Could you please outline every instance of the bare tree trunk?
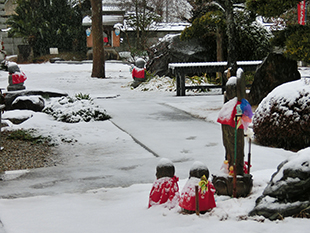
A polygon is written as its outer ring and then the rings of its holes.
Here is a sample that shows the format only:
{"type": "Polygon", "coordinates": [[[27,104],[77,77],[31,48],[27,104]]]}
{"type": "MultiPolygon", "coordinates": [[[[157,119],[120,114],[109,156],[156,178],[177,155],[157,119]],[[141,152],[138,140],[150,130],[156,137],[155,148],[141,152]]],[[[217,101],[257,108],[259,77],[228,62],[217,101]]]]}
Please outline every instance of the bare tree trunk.
{"type": "MultiPolygon", "coordinates": [[[[220,26],[216,26],[216,38],[217,50],[216,48],[217,54],[217,59],[218,63],[219,61],[223,61],[224,56],[223,55],[223,34],[222,30],[218,27],[220,26]]],[[[217,72],[217,78],[222,78],[222,74],[221,72],[217,72]]]]}
{"type": "Polygon", "coordinates": [[[146,10],[147,5],[146,0],[143,0],[142,3],[142,19],[140,19],[141,21],[141,33],[140,42],[140,46],[139,48],[143,50],[145,49],[146,45],[146,34],[145,30],[146,22],[145,23],[146,19],[146,14],[147,14],[146,12],[147,8],[146,10]]]}
{"type": "Polygon", "coordinates": [[[217,61],[223,61],[223,33],[221,29],[217,26],[216,27],[216,36],[217,52],[217,61]]]}
{"type": "Polygon", "coordinates": [[[140,27],[141,21],[139,12],[139,8],[138,1],[135,2],[136,19],[136,48],[139,48],[140,46],[140,27]]]}
{"type": "Polygon", "coordinates": [[[169,7],[168,6],[169,2],[170,1],[166,0],[166,23],[168,23],[169,19],[169,10],[168,12],[169,7]]]}
{"type": "Polygon", "coordinates": [[[231,0],[225,0],[226,10],[226,20],[227,26],[228,46],[228,56],[227,58],[228,62],[228,66],[233,68],[232,69],[231,71],[233,76],[235,76],[237,66],[236,62],[237,62],[236,43],[236,35],[235,31],[236,31],[235,27],[233,11],[233,1],[231,0]]]}
{"type": "Polygon", "coordinates": [[[104,50],[103,37],[102,16],[102,0],[91,0],[92,12],[92,25],[93,47],[93,64],[92,73],[91,77],[104,78],[105,78],[105,69],[104,50]]]}

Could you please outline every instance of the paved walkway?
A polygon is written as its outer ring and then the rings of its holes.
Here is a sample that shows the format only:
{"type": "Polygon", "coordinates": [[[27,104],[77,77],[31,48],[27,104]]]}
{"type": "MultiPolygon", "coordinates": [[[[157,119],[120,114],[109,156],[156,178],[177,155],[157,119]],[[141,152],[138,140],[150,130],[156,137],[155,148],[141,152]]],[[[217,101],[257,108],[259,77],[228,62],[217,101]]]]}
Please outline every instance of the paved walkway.
{"type": "MultiPolygon", "coordinates": [[[[34,169],[17,179],[0,182],[0,198],[10,198],[40,195],[51,195],[61,193],[73,193],[106,187],[128,186],[135,183],[152,183],[155,178],[155,168],[160,158],[168,158],[174,162],[176,169],[176,175],[183,179],[187,178],[189,170],[194,161],[202,161],[208,166],[211,173],[218,170],[221,165],[222,159],[224,153],[221,138],[220,126],[194,117],[172,106],[179,106],[183,103],[201,102],[218,105],[222,102],[222,96],[175,97],[175,93],[156,93],[132,91],[128,88],[119,88],[125,83],[121,78],[93,81],[100,83],[102,89],[98,89],[96,102],[104,108],[112,118],[110,122],[98,122],[87,125],[79,125],[79,127],[88,127],[83,129],[76,129],[71,133],[78,137],[83,137],[82,133],[86,129],[98,138],[93,141],[82,141],[77,143],[60,145],[58,149],[63,159],[62,163],[54,167],[34,169]],[[107,136],[115,139],[108,142],[101,138],[102,130],[106,131],[107,136]],[[104,98],[111,95],[116,98],[104,98]]],[[[56,126],[51,124],[43,127],[52,129],[56,126]]],[[[37,78],[33,72],[32,79],[37,78]]],[[[74,89],[75,82],[70,83],[74,89]]],[[[112,78],[116,73],[111,73],[112,78]]],[[[67,130],[65,125],[63,130],[67,130]]],[[[128,83],[128,79],[124,81],[128,83]]],[[[94,93],[90,93],[92,97],[94,93]]]]}

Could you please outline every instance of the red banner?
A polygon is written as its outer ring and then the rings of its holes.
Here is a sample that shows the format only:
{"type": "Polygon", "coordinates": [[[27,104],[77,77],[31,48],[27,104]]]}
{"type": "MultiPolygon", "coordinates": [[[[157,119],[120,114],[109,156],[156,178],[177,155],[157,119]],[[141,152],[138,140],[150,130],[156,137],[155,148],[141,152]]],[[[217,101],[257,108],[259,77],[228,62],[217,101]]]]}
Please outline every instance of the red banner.
{"type": "Polygon", "coordinates": [[[305,25],[306,19],[306,1],[300,1],[302,2],[298,3],[298,23],[301,25],[305,25]]]}

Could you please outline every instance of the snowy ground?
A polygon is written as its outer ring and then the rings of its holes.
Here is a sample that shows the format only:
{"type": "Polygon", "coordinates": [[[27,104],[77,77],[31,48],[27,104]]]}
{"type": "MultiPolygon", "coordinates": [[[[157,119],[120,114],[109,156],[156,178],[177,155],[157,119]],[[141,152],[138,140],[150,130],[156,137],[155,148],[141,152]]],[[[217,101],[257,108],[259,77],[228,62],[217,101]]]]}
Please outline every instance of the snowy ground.
{"type": "MultiPolygon", "coordinates": [[[[218,174],[224,158],[220,127],[216,120],[223,103],[223,96],[219,94],[191,95],[184,97],[176,97],[175,92],[130,90],[127,85],[131,80],[128,66],[117,62],[106,62],[106,79],[90,78],[92,64],[40,64],[20,65],[21,70],[25,72],[28,78],[25,84],[28,90],[44,90],[65,92],[72,96],[79,93],[90,94],[96,104],[112,116],[111,121],[68,124],[54,121],[52,117],[42,113],[31,113],[34,117],[18,126],[11,128],[37,128],[41,134],[51,136],[59,143],[60,163],[57,167],[35,169],[30,171],[19,171],[6,174],[0,188],[0,232],[8,233],[65,232],[93,232],[192,232],[205,231],[221,233],[231,232],[305,232],[309,224],[309,219],[299,219],[287,218],[282,221],[271,222],[261,217],[248,218],[247,213],[255,206],[255,200],[262,192],[278,164],[297,153],[252,144],[252,155],[254,187],[249,197],[236,199],[222,196],[216,196],[217,207],[210,212],[200,216],[180,214],[178,208],[169,211],[161,207],[147,208],[149,194],[155,175],[155,168],[160,158],[164,157],[172,160],[176,168],[176,176],[180,177],[179,185],[181,190],[186,181],[190,167],[196,161],[201,161],[208,166],[211,174],[218,174]]],[[[0,87],[7,87],[7,72],[0,71],[0,87]]],[[[301,74],[308,75],[308,71],[304,69],[301,74]]],[[[13,114],[25,114],[19,111],[13,114]]],[[[247,145],[245,149],[247,155],[247,145]]]]}

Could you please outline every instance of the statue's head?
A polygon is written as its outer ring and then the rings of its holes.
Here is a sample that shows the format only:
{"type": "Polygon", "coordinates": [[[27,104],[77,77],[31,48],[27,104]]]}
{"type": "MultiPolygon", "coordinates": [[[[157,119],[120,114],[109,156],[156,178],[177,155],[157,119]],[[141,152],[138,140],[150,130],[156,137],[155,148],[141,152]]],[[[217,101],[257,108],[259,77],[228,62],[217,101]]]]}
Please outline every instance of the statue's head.
{"type": "Polygon", "coordinates": [[[201,178],[205,175],[205,176],[208,180],[209,176],[209,171],[207,167],[207,166],[200,162],[196,161],[193,165],[190,170],[189,176],[191,177],[195,177],[200,179],[201,178]]]}
{"type": "Polygon", "coordinates": [[[175,168],[172,162],[168,159],[163,158],[163,159],[160,160],[156,168],[156,175],[157,179],[164,177],[174,177],[175,173],[175,168]]]}
{"type": "Polygon", "coordinates": [[[139,68],[144,68],[145,64],[146,63],[144,59],[140,58],[138,58],[135,63],[135,65],[139,68]]]}
{"type": "Polygon", "coordinates": [[[20,70],[17,64],[18,63],[12,62],[11,61],[8,65],[8,72],[11,73],[20,72],[20,70]]]}

